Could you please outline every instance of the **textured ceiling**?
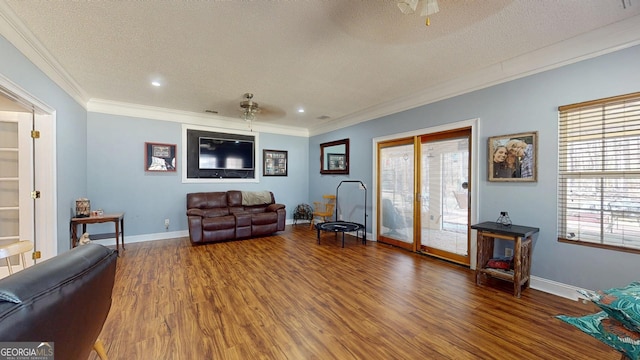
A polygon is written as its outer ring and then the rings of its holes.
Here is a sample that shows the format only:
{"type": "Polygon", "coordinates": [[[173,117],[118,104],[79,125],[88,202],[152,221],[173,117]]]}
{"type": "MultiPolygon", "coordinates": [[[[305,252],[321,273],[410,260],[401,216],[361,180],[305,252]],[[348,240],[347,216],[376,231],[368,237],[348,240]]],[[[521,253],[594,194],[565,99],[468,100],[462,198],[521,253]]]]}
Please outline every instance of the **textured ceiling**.
{"type": "MultiPolygon", "coordinates": [[[[431,16],[431,26],[427,27],[419,14],[403,15],[392,0],[254,1],[71,1],[5,0],[3,11],[22,24],[63,70],[84,101],[110,101],[178,110],[203,114],[207,108],[225,117],[240,118],[239,104],[245,91],[254,93],[254,100],[265,108],[256,121],[266,124],[298,127],[312,130],[353,119],[363,121],[379,115],[381,104],[405,103],[415,95],[457,81],[464,81],[465,76],[623,21],[640,21],[640,4],[634,0],[486,0],[482,1],[438,0],[440,12],[431,16]],[[152,87],[149,82],[160,78],[163,87],[152,87]],[[304,115],[295,111],[300,107],[306,108],[304,115]]],[[[404,108],[422,104],[409,102],[404,108]]]]}

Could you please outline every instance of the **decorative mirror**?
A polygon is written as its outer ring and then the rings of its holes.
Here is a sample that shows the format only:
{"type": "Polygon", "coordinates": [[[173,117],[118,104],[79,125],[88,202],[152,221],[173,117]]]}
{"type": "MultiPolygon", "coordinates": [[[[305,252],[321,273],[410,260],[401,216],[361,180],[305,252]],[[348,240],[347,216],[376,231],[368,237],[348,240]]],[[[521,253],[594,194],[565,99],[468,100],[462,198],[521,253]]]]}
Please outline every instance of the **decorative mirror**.
{"type": "Polygon", "coordinates": [[[349,174],[349,138],[320,144],[321,154],[321,161],[320,174],[349,174]]]}

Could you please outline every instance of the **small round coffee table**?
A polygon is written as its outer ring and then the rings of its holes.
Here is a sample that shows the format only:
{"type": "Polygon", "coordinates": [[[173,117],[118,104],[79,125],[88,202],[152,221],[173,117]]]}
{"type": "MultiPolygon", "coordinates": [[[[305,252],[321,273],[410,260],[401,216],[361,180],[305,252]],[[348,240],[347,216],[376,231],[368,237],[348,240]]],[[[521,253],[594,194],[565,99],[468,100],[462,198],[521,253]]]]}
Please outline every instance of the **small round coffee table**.
{"type": "Polygon", "coordinates": [[[358,237],[359,230],[363,230],[362,244],[366,245],[365,229],[363,225],[358,223],[341,221],[332,221],[328,222],[323,222],[316,224],[317,234],[317,243],[320,244],[320,230],[325,231],[337,233],[340,232],[342,233],[342,247],[344,247],[344,232],[351,232],[356,231],[356,237],[358,237]]]}

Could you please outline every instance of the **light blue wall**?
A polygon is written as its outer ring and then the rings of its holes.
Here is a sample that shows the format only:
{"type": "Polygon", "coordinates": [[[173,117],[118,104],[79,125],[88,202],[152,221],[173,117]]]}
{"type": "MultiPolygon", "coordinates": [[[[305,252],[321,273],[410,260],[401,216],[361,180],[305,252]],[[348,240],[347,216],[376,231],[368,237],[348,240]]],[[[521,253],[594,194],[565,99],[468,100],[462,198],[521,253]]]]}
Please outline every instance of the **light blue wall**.
{"type": "MultiPolygon", "coordinates": [[[[283,150],[288,151],[288,177],[260,177],[260,183],[242,183],[182,184],[181,173],[183,165],[180,161],[183,148],[182,142],[182,125],[178,123],[89,112],[88,117],[87,136],[88,146],[87,165],[88,195],[93,209],[101,208],[106,212],[126,211],[125,224],[127,236],[161,233],[165,231],[164,219],[170,219],[170,231],[187,230],[186,211],[186,194],[192,192],[238,190],[271,190],[277,202],[285,204],[287,209],[287,218],[291,219],[293,210],[298,203],[308,202],[308,138],[264,133],[259,134],[259,153],[262,154],[262,149],[283,150]],[[167,173],[144,172],[144,142],[176,144],[178,155],[178,171],[167,173]]],[[[92,227],[92,233],[113,232],[112,225],[106,225],[101,228],[97,226],[92,227]]],[[[258,164],[258,170],[262,175],[262,164],[258,164]]],[[[212,128],[212,131],[225,131],[212,128]]]]}
{"type": "Polygon", "coordinates": [[[57,230],[58,252],[62,252],[69,249],[69,219],[75,210],[75,198],[86,196],[87,187],[86,178],[87,166],[86,151],[86,110],[51,80],[12,45],[4,37],[0,36],[0,73],[32,96],[56,110],[56,137],[57,187],[56,191],[57,211],[57,230]]]}
{"type": "MultiPolygon", "coordinates": [[[[253,190],[268,189],[274,191],[277,200],[287,205],[289,219],[296,204],[320,199],[323,193],[333,193],[341,179],[358,179],[372,187],[372,138],[480,117],[480,142],[475,148],[481,160],[486,158],[486,141],[488,136],[530,131],[539,131],[539,174],[537,183],[489,183],[486,179],[486,163],[480,162],[480,183],[474,184],[479,190],[479,221],[494,220],[499,211],[508,210],[514,223],[541,227],[534,249],[532,271],[533,275],[567,284],[593,289],[619,286],[636,279],[640,269],[639,255],[559,243],[556,239],[557,106],[638,91],[640,82],[640,46],[635,47],[407,111],[308,139],[299,137],[261,134],[260,148],[289,150],[289,176],[262,178],[260,184],[181,184],[179,174],[150,174],[143,171],[143,145],[145,141],[177,143],[181,152],[180,124],[87,112],[28,60],[4,38],[0,37],[0,73],[43,102],[56,109],[57,191],[57,220],[59,252],[68,248],[68,225],[76,197],[88,196],[92,201],[93,208],[127,211],[127,235],[147,234],[164,231],[163,219],[170,217],[173,231],[186,229],[184,210],[185,194],[189,192],[226,190],[231,188],[253,190]],[[319,143],[343,138],[351,138],[350,176],[319,175],[319,143]]],[[[369,208],[373,189],[369,188],[369,208]]]]}
{"type": "MultiPolygon", "coordinates": [[[[593,289],[620,286],[637,279],[640,272],[639,255],[557,242],[557,185],[558,119],[557,106],[640,91],[640,45],[613,53],[435,103],[381,118],[329,133],[310,138],[310,163],[318,163],[320,143],[350,137],[351,144],[350,179],[361,179],[370,185],[372,180],[372,138],[476,118],[480,118],[479,133],[480,143],[474,147],[480,158],[480,182],[475,185],[479,193],[479,221],[494,221],[502,210],[508,211],[513,223],[539,227],[541,231],[535,242],[532,261],[532,275],[580,287],[593,289]],[[539,139],[538,160],[538,181],[534,183],[499,183],[487,181],[487,137],[492,136],[538,130],[539,139]]],[[[310,198],[317,199],[324,193],[335,192],[335,185],[348,176],[321,176],[317,165],[311,167],[309,179],[310,198]]]]}

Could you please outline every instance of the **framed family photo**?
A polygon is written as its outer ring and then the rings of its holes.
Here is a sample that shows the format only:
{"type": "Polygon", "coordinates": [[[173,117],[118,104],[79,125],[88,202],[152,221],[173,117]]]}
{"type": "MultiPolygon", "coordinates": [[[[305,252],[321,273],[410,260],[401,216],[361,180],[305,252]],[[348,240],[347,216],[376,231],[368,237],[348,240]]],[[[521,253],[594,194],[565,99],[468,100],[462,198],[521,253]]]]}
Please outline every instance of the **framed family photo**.
{"type": "Polygon", "coordinates": [[[263,176],[287,176],[287,169],[288,151],[273,150],[263,150],[263,176]]]}
{"type": "Polygon", "coordinates": [[[496,182],[537,182],[537,149],[538,145],[537,132],[521,133],[488,137],[488,180],[496,182]]]}
{"type": "Polygon", "coordinates": [[[162,172],[176,172],[176,144],[164,144],[145,142],[145,171],[162,172]]]}

